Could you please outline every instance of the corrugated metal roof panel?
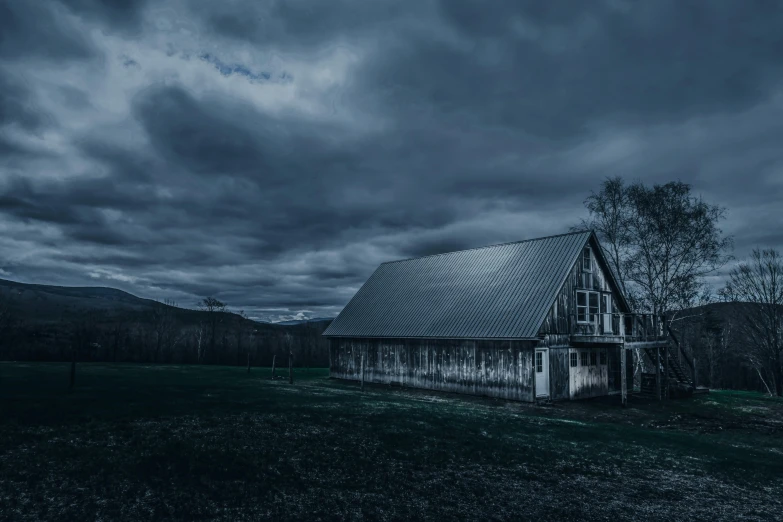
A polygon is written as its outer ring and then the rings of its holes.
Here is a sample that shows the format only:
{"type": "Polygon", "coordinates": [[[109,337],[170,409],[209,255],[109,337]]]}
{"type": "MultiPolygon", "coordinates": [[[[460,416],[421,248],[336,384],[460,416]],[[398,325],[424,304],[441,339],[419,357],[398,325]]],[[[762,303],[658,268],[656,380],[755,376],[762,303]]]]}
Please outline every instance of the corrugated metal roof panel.
{"type": "Polygon", "coordinates": [[[324,333],[325,336],[410,338],[415,337],[446,338],[535,338],[542,322],[577,257],[590,237],[591,231],[567,234],[385,263],[380,265],[324,333]]]}

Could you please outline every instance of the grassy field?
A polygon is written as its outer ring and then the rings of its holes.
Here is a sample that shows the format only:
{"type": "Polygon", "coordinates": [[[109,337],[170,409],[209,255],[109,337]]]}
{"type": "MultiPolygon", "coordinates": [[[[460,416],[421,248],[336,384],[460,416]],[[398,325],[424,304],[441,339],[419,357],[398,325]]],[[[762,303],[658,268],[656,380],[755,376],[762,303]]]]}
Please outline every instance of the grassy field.
{"type": "Polygon", "coordinates": [[[330,380],[326,370],[296,371],[295,385],[269,379],[270,369],[215,367],[80,364],[75,392],[67,393],[68,365],[0,363],[0,520],[251,520],[272,518],[287,520],[447,520],[451,519],[540,520],[780,520],[783,515],[783,401],[749,393],[723,392],[665,404],[635,402],[622,410],[614,399],[534,405],[397,388],[371,387],[361,394],[356,384],[330,380]]]}

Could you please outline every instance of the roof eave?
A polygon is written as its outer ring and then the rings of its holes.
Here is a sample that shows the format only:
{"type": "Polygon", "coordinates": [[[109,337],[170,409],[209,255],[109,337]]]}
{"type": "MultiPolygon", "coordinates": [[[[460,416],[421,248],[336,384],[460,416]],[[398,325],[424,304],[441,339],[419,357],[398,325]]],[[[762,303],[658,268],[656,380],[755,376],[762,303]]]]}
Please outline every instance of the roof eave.
{"type": "Polygon", "coordinates": [[[335,334],[327,334],[324,332],[321,336],[329,338],[341,338],[346,339],[350,338],[359,339],[405,339],[428,340],[480,340],[489,341],[493,340],[506,341],[526,341],[533,340],[537,341],[541,340],[540,337],[450,337],[428,336],[383,336],[361,335],[353,334],[349,335],[335,334]]]}

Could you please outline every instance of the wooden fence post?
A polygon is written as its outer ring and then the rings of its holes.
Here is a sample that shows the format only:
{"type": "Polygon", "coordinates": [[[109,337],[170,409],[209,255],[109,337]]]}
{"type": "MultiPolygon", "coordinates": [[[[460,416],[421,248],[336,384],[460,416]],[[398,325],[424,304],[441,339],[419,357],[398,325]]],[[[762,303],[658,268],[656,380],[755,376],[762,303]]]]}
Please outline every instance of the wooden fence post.
{"type": "Polygon", "coordinates": [[[293,380],[292,365],[293,355],[291,351],[289,349],[289,384],[293,384],[293,380]]]}
{"type": "Polygon", "coordinates": [[[360,383],[362,393],[364,391],[365,365],[365,352],[363,348],[361,353],[360,372],[360,383]]]}
{"type": "Polygon", "coordinates": [[[275,371],[276,361],[276,355],[273,356],[272,373],[272,379],[274,380],[276,377],[275,371]]]}

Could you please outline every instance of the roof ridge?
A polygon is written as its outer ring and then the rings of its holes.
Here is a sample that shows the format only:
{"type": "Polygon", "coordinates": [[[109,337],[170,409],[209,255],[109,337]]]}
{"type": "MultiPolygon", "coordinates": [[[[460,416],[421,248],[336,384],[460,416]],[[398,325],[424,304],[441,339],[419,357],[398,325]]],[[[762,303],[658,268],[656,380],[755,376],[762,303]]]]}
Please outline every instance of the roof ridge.
{"type": "Polygon", "coordinates": [[[477,250],[502,246],[542,240],[578,234],[592,233],[593,229],[585,229],[587,230],[576,231],[533,238],[489,245],[458,250],[453,251],[401,259],[382,262],[381,265],[396,263],[446,255],[477,250]]]}

